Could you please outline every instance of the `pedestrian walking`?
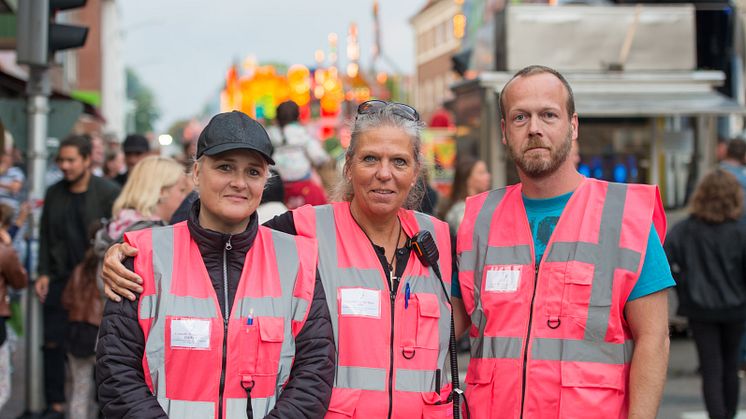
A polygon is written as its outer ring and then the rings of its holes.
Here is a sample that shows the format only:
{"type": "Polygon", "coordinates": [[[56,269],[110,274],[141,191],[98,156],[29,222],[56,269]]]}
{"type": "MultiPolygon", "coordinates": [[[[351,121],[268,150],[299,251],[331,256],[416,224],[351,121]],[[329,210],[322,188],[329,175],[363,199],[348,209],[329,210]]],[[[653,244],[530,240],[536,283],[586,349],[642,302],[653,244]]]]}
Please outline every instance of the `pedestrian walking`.
{"type": "Polygon", "coordinates": [[[570,157],[572,145],[578,138],[578,122],[571,87],[560,73],[543,66],[530,66],[519,71],[504,87],[500,95],[503,142],[516,165],[521,183],[467,198],[464,218],[458,233],[459,280],[463,300],[453,299],[458,332],[469,329],[471,356],[466,378],[466,396],[472,418],[655,418],[662,393],[668,358],[667,288],[674,284],[661,244],[665,231],[665,218],[656,186],[611,183],[582,177],[570,157]]]}
{"type": "Polygon", "coordinates": [[[463,219],[465,207],[465,201],[467,197],[472,196],[488,191],[490,188],[491,181],[490,174],[484,161],[471,157],[466,157],[457,162],[450,196],[441,209],[439,213],[440,218],[446,221],[449,225],[452,236],[455,236],[463,219]]]}
{"type": "Polygon", "coordinates": [[[326,413],[334,373],[332,329],[323,287],[316,271],[317,247],[314,239],[289,236],[258,225],[256,212],[267,180],[272,148],[268,135],[258,123],[239,111],[217,114],[200,134],[192,176],[200,197],[194,204],[188,220],[174,225],[125,233],[125,241],[139,249],[137,256],[125,260],[125,265],[143,278],[142,292],[136,300],[107,301],[99,337],[96,374],[100,407],[106,417],[191,418],[318,418],[326,413]]]}
{"type": "Polygon", "coordinates": [[[677,286],[676,290],[679,298],[678,314],[687,318],[697,348],[705,405],[711,419],[733,419],[737,412],[740,382],[738,375],[739,357],[739,345],[742,339],[746,317],[746,226],[738,222],[743,212],[744,194],[738,179],[727,170],[717,169],[704,177],[694,192],[690,205],[690,216],[673,227],[665,244],[665,248],[677,286]]]}
{"type": "Polygon", "coordinates": [[[269,133],[275,148],[273,158],[277,163],[275,167],[279,173],[285,187],[285,203],[289,209],[293,209],[307,204],[314,205],[327,204],[326,194],[317,179],[313,179],[314,167],[318,167],[327,162],[329,157],[317,139],[310,135],[306,129],[299,123],[300,111],[298,105],[291,101],[287,101],[279,104],[276,111],[277,117],[277,126],[269,128],[269,133]]]}
{"type": "Polygon", "coordinates": [[[10,398],[11,390],[11,374],[10,345],[8,341],[6,322],[12,317],[8,295],[8,288],[21,289],[27,285],[27,274],[16,253],[12,246],[12,240],[7,231],[13,219],[14,209],[9,205],[0,203],[0,410],[10,398]]]}
{"type": "MultiPolygon", "coordinates": [[[[423,192],[416,182],[422,171],[421,136],[422,123],[416,110],[407,105],[374,100],[362,103],[358,109],[345,159],[344,175],[335,193],[337,201],[329,205],[305,206],[275,218],[265,224],[272,229],[319,239],[319,267],[333,326],[337,365],[327,418],[447,418],[453,415],[453,400],[451,380],[447,378],[450,330],[450,313],[451,249],[447,224],[430,216],[410,210],[420,203],[423,192]],[[426,248],[439,254],[439,259],[417,256],[412,248],[426,248]],[[429,233],[432,241],[425,240],[429,233]]],[[[103,271],[112,291],[128,298],[135,296],[130,290],[138,292],[137,277],[123,268],[119,262],[121,253],[132,254],[132,249],[123,245],[109,250],[103,271]]],[[[111,293],[110,298],[121,298],[111,293]]]]}
{"type": "Polygon", "coordinates": [[[63,418],[65,407],[65,378],[66,352],[65,343],[67,338],[68,314],[61,303],[62,293],[76,265],[81,262],[90,243],[87,234],[87,227],[93,222],[110,216],[113,203],[120,191],[119,186],[108,180],[93,175],[90,168],[92,147],[90,137],[83,135],[73,135],[61,141],[56,161],[63,175],[63,179],[49,187],[46,192],[41,216],[38,273],[38,277],[34,285],[36,293],[43,305],[44,340],[43,350],[45,398],[48,406],[43,419],[63,418]]]}

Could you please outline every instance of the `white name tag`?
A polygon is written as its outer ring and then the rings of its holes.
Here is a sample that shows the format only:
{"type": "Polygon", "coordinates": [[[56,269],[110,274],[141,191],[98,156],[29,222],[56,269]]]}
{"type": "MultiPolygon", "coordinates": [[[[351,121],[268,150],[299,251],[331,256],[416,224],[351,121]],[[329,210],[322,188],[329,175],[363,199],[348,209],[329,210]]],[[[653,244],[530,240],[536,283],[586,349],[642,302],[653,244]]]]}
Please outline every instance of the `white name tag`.
{"type": "Polygon", "coordinates": [[[170,335],[172,348],[206,349],[210,349],[210,334],[211,322],[208,320],[194,319],[175,319],[171,321],[171,331],[170,335]]]}
{"type": "Polygon", "coordinates": [[[516,292],[520,283],[520,277],[521,271],[520,267],[516,266],[514,267],[503,267],[495,269],[494,268],[487,271],[485,283],[485,291],[490,292],[498,292],[505,293],[516,292]]]}
{"type": "Polygon", "coordinates": [[[340,294],[340,314],[348,316],[359,316],[376,318],[380,318],[381,312],[381,291],[361,288],[343,288],[339,290],[340,294]]]}

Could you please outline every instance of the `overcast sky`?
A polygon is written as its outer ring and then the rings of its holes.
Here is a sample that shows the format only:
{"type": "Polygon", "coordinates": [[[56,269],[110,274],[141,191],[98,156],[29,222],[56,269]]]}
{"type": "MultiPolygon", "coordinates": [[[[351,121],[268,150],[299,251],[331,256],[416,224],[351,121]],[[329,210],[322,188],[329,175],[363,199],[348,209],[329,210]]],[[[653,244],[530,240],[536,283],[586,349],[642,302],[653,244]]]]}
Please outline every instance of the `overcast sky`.
{"type": "MultiPolygon", "coordinates": [[[[372,0],[151,0],[125,0],[117,2],[120,13],[125,65],[134,69],[143,81],[155,92],[162,115],[156,126],[163,131],[175,120],[195,115],[211,100],[222,83],[227,68],[234,61],[253,54],[259,62],[271,61],[314,65],[314,53],[318,48],[327,51],[327,37],[330,32],[337,32],[340,40],[340,58],[344,61],[348,24],[352,22],[358,23],[362,66],[366,66],[370,60],[373,35],[372,0]]],[[[402,71],[412,74],[414,66],[414,35],[408,21],[427,0],[379,0],[383,50],[402,71]]]]}

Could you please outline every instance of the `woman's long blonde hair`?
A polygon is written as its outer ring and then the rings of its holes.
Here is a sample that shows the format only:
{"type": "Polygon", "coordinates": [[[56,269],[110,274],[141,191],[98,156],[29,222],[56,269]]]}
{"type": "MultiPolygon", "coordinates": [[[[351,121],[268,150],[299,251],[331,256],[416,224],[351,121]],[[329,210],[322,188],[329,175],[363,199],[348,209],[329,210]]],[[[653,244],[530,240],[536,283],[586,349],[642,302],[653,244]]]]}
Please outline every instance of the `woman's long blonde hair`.
{"type": "Polygon", "coordinates": [[[171,187],[181,180],[185,173],[184,166],[173,159],[156,156],[149,156],[140,161],[131,171],[125,184],[120,194],[113,204],[112,215],[116,218],[122,209],[133,209],[146,218],[154,215],[163,188],[171,187]]]}

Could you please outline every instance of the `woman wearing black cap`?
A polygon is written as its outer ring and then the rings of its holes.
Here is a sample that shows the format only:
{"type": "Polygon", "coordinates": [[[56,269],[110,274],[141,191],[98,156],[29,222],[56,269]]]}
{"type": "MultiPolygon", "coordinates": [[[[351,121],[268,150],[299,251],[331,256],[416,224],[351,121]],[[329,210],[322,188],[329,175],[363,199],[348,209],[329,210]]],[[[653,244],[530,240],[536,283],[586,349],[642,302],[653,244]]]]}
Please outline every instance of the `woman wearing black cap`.
{"type": "Polygon", "coordinates": [[[314,418],[324,416],[330,396],[334,370],[332,330],[323,288],[316,272],[317,245],[314,239],[294,237],[259,226],[256,213],[268,175],[272,149],[267,133],[256,121],[236,111],[215,116],[200,135],[193,177],[200,196],[186,222],[126,234],[125,241],[140,249],[136,257],[125,260],[125,264],[143,279],[143,290],[135,301],[107,302],[99,337],[96,374],[99,403],[106,417],[242,418],[247,417],[314,418]]]}

